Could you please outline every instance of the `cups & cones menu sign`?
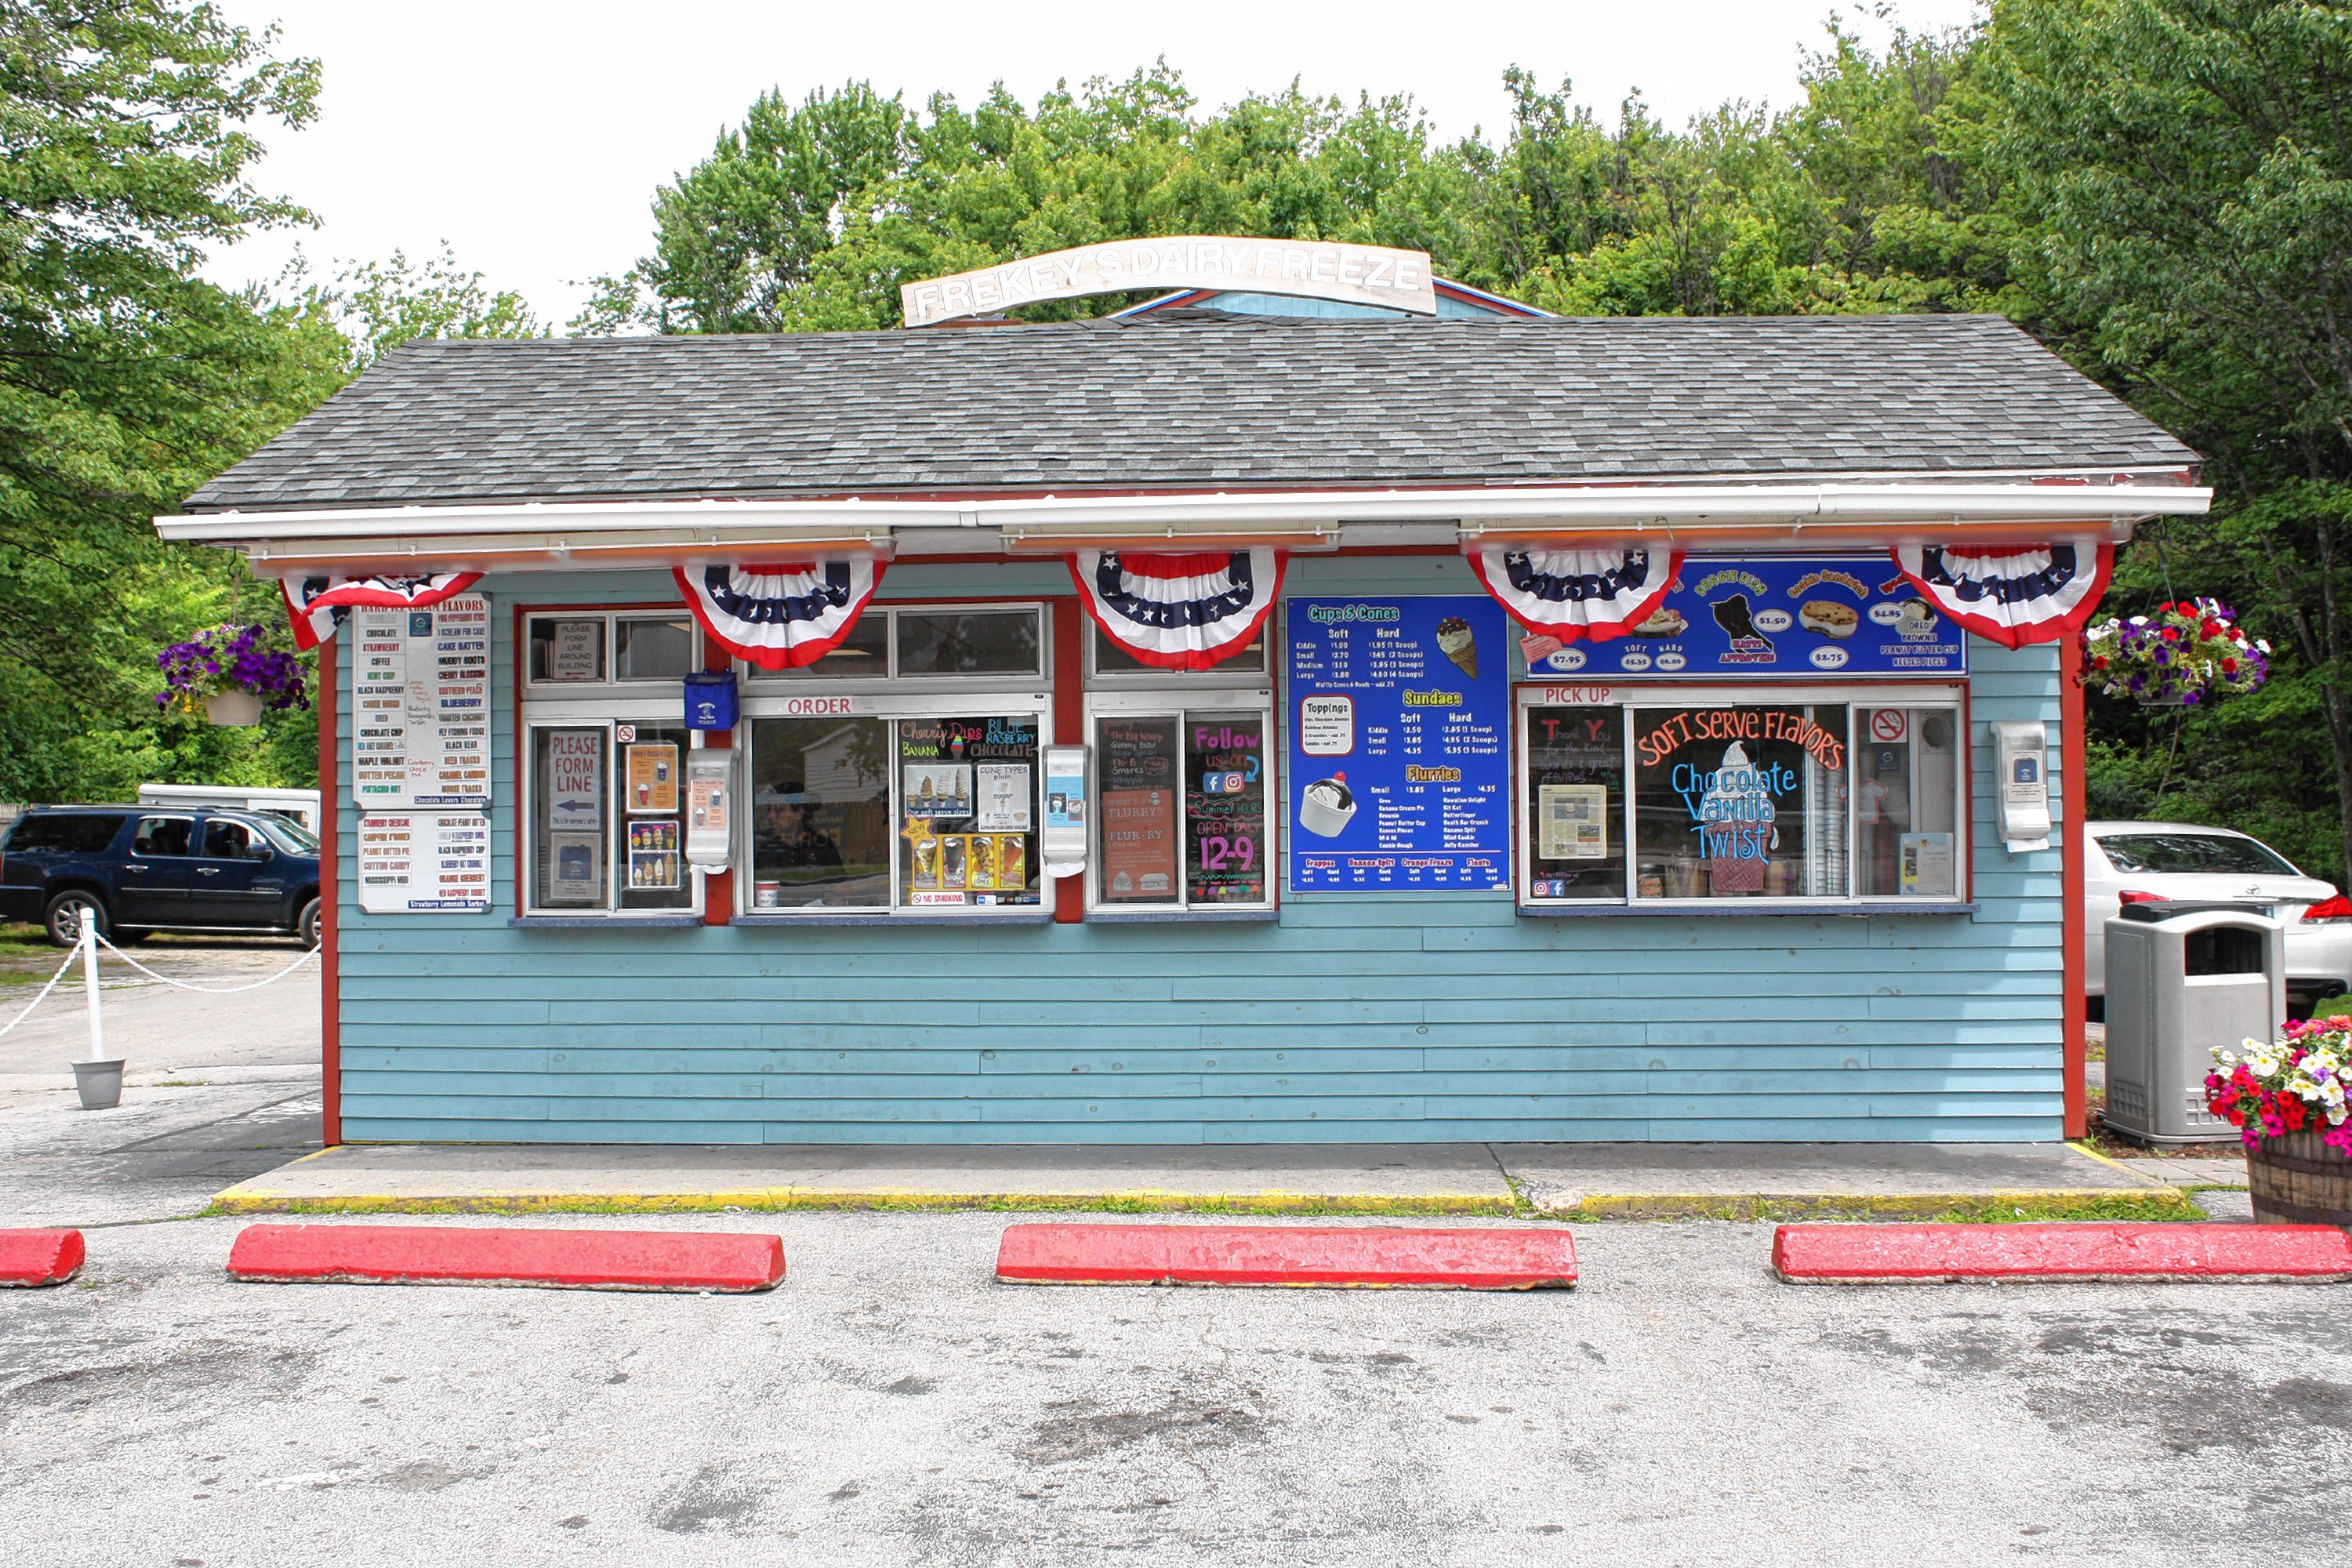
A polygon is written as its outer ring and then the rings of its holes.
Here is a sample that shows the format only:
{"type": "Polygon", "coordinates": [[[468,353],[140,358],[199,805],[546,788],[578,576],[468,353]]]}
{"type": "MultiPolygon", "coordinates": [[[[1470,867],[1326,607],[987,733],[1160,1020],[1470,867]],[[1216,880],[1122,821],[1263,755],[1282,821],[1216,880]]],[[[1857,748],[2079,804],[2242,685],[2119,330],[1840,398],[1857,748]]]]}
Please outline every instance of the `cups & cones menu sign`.
{"type": "Polygon", "coordinates": [[[1510,822],[1507,738],[1510,668],[1504,615],[1490,597],[1479,595],[1291,600],[1287,606],[1288,694],[1294,706],[1287,735],[1291,827],[1286,840],[1287,884],[1293,891],[1503,889],[1508,885],[1510,822]]]}
{"type": "Polygon", "coordinates": [[[353,610],[353,706],[351,773],[353,802],[364,810],[405,810],[422,807],[487,805],[490,797],[488,725],[489,646],[488,600],[477,595],[448,598],[427,609],[362,608],[353,610]]]}

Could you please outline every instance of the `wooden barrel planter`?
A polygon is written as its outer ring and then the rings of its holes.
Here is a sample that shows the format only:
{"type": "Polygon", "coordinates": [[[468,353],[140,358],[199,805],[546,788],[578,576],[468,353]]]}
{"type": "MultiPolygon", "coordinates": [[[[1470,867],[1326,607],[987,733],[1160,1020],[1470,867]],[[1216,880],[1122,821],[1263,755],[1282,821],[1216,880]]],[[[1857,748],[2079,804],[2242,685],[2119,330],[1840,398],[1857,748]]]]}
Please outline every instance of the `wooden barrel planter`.
{"type": "Polygon", "coordinates": [[[2352,1228],[2352,1159],[2324,1142],[2317,1131],[2306,1131],[2265,1140],[2246,1151],[2253,1216],[2260,1223],[2323,1224],[2352,1228]]]}

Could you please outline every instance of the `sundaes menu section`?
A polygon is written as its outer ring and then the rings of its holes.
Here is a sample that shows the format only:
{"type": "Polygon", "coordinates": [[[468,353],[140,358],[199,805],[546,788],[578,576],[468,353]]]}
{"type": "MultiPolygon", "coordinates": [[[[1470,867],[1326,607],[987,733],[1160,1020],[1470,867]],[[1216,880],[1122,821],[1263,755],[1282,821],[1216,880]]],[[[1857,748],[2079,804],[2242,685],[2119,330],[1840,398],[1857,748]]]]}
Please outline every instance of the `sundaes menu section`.
{"type": "Polygon", "coordinates": [[[425,610],[360,608],[353,613],[352,644],[354,650],[352,787],[354,802],[363,809],[387,810],[487,805],[490,797],[488,725],[489,642],[487,598],[459,595],[425,610]]]}
{"type": "Polygon", "coordinates": [[[1509,660],[1502,611],[1482,595],[1290,601],[1288,611],[1289,729],[1286,774],[1291,804],[1287,881],[1293,891],[1504,889],[1509,882],[1509,814],[1507,745],[1509,660]]]}

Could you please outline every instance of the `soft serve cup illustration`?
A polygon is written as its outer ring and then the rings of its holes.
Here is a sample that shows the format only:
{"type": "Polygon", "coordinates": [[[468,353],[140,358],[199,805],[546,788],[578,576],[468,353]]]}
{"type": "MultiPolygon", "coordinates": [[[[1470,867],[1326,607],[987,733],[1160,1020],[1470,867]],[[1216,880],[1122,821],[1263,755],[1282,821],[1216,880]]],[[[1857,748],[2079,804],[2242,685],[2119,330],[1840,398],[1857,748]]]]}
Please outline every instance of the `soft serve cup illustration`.
{"type": "Polygon", "coordinates": [[[1342,772],[1308,784],[1303,792],[1297,816],[1297,826],[1320,837],[1336,837],[1347,828],[1358,807],[1342,772]]]}

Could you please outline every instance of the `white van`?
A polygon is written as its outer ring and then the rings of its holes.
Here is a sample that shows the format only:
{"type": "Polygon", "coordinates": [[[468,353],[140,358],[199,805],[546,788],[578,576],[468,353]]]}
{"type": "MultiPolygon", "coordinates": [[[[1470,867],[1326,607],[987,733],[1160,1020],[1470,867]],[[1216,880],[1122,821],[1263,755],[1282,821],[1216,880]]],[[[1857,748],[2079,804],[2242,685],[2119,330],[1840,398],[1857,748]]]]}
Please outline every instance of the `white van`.
{"type": "Polygon", "coordinates": [[[321,830],[320,795],[317,790],[195,784],[146,784],[139,788],[139,804],[187,807],[215,806],[269,813],[296,822],[316,837],[321,830]]]}

